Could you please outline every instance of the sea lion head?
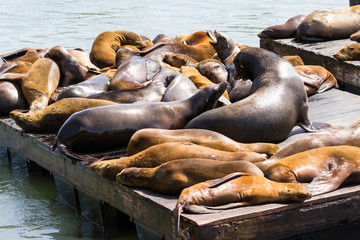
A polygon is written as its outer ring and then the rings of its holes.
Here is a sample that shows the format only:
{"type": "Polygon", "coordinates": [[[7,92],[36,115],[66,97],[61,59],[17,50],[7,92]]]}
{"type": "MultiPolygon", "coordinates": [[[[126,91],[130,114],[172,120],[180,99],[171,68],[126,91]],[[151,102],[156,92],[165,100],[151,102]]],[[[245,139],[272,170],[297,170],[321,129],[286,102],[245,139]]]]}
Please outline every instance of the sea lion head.
{"type": "Polygon", "coordinates": [[[279,191],[279,197],[282,198],[286,199],[287,201],[298,202],[302,202],[306,200],[311,198],[312,196],[311,192],[310,192],[306,187],[299,183],[287,183],[283,191],[279,191]]]}
{"type": "Polygon", "coordinates": [[[345,46],[333,55],[336,59],[345,61],[352,60],[360,60],[360,43],[352,43],[354,44],[349,44],[345,46]]]}

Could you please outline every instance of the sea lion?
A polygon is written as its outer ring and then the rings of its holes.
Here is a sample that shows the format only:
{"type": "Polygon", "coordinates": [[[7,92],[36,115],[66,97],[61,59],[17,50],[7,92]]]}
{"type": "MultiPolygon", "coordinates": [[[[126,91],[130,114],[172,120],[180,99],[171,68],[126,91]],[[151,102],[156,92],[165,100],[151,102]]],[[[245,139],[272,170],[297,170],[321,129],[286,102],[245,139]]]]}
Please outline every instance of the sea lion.
{"type": "Polygon", "coordinates": [[[202,75],[206,77],[211,81],[214,83],[227,82],[228,80],[228,72],[226,69],[225,65],[218,60],[212,59],[208,59],[197,63],[194,66],[199,72],[202,75]]]}
{"type": "Polygon", "coordinates": [[[150,147],[140,152],[129,157],[95,162],[90,165],[91,169],[104,178],[115,179],[116,175],[124,169],[131,167],[156,167],[166,162],[178,159],[187,159],[198,158],[216,160],[225,162],[243,160],[251,162],[256,162],[263,161],[268,158],[265,154],[261,154],[249,151],[229,152],[201,146],[187,142],[165,142],[150,147]]]}
{"type": "Polygon", "coordinates": [[[336,59],[344,61],[349,61],[360,60],[360,43],[352,43],[354,44],[349,44],[340,49],[340,50],[333,55],[336,59]]]}
{"type": "Polygon", "coordinates": [[[311,198],[311,194],[305,187],[298,183],[280,183],[269,180],[262,176],[245,173],[234,173],[217,180],[209,180],[205,182],[199,183],[184,189],[181,193],[173,211],[176,220],[175,224],[176,234],[179,232],[180,214],[184,211],[194,213],[205,213],[214,212],[208,209],[215,209],[217,210],[258,204],[272,202],[302,202],[311,198]]]}
{"type": "Polygon", "coordinates": [[[258,48],[245,48],[234,59],[236,70],[244,71],[248,75],[253,82],[250,95],[244,99],[229,105],[207,111],[192,120],[184,127],[188,129],[195,128],[207,129],[219,132],[239,142],[274,142],[286,139],[294,126],[298,125],[308,131],[312,131],[321,128],[329,127],[329,124],[316,123],[315,125],[311,123],[308,117],[308,108],[307,95],[305,91],[304,86],[295,68],[287,61],[276,54],[264,49],[258,48]]]}
{"type": "Polygon", "coordinates": [[[190,66],[194,65],[199,62],[187,55],[183,54],[166,54],[164,58],[164,62],[174,67],[180,68],[183,66],[190,65],[190,66]]]}
{"type": "Polygon", "coordinates": [[[195,159],[180,159],[167,162],[153,168],[139,168],[133,167],[124,169],[116,175],[116,181],[128,186],[145,188],[154,190],[163,194],[172,195],[180,194],[183,189],[207,180],[221,178],[233,172],[243,172],[263,176],[263,172],[252,163],[247,161],[235,161],[227,162],[205,159],[193,158],[195,159]]]}
{"type": "MultiPolygon", "coordinates": [[[[24,48],[11,52],[3,54],[0,55],[0,57],[6,61],[15,61],[20,58],[24,56],[29,52],[33,52],[32,51],[33,48],[24,48]]],[[[40,58],[44,57],[44,56],[49,49],[47,48],[37,48],[35,49],[40,58]]],[[[30,53],[31,59],[35,61],[31,61],[33,64],[37,59],[35,59],[33,53],[30,53]]],[[[29,55],[28,57],[25,57],[28,59],[29,55]]]]}
{"type": "Polygon", "coordinates": [[[15,109],[23,109],[28,108],[28,106],[27,102],[22,93],[21,89],[20,84],[14,82],[0,81],[0,116],[8,116],[11,111],[15,109]]]}
{"type": "Polygon", "coordinates": [[[50,97],[57,87],[59,82],[60,76],[60,72],[58,67],[56,63],[52,60],[48,58],[41,58],[36,61],[28,72],[21,74],[11,73],[3,74],[1,77],[2,80],[16,81],[20,81],[23,94],[27,101],[30,107],[30,112],[34,112],[39,111],[45,108],[48,104],[50,97]]]}
{"type": "Polygon", "coordinates": [[[251,80],[247,80],[239,79],[234,81],[233,82],[234,86],[233,84],[231,91],[230,89],[229,97],[231,102],[233,103],[241,100],[245,98],[251,94],[252,81],[251,80]]]}
{"type": "Polygon", "coordinates": [[[63,87],[79,83],[92,76],[97,75],[97,74],[91,71],[80,63],[77,59],[70,54],[67,49],[62,46],[55,46],[49,50],[45,57],[49,58],[56,62],[59,67],[61,76],[60,77],[60,81],[59,86],[63,87]]]}
{"type": "MultiPolygon", "coordinates": [[[[216,84],[214,83],[204,76],[200,74],[200,73],[195,67],[187,66],[183,66],[180,70],[180,72],[192,81],[198,89],[201,89],[205,87],[206,86],[216,84]]],[[[226,89],[223,95],[225,98],[229,100],[229,96],[226,89]]],[[[228,83],[226,82],[225,82],[226,84],[228,83]]]]}
{"type": "Polygon", "coordinates": [[[264,153],[271,156],[277,153],[280,149],[278,145],[270,143],[256,143],[246,144],[237,142],[217,132],[203,129],[176,129],[170,130],[164,129],[146,128],[138,131],[132,136],[127,147],[127,155],[131,156],[148,148],[154,145],[167,142],[190,142],[199,145],[223,151],[237,152],[240,151],[250,151],[260,153],[264,153]]]}
{"type": "Polygon", "coordinates": [[[113,79],[112,80],[109,87],[109,90],[119,90],[134,89],[143,87],[151,83],[153,78],[160,72],[161,68],[159,63],[149,58],[137,56],[135,56],[130,59],[122,63],[118,68],[113,79]]]}
{"type": "Polygon", "coordinates": [[[99,68],[92,63],[91,64],[90,58],[90,54],[86,51],[80,48],[75,48],[77,49],[67,49],[68,53],[77,59],[80,63],[80,64],[88,69],[100,70],[99,68]]]}
{"type": "Polygon", "coordinates": [[[116,103],[110,101],[81,98],[64,98],[46,107],[42,110],[34,113],[29,113],[19,110],[15,110],[10,112],[10,116],[15,122],[19,126],[25,131],[34,132],[57,132],[64,123],[73,113],[78,112],[82,110],[91,108],[96,107],[110,105],[115,105],[116,103]]]}
{"type": "Polygon", "coordinates": [[[300,75],[300,77],[304,84],[306,92],[308,96],[317,93],[321,93],[326,91],[332,88],[339,88],[336,78],[327,70],[324,67],[315,65],[306,65],[302,66],[295,66],[295,68],[298,72],[300,75]]]}
{"type": "Polygon", "coordinates": [[[63,90],[61,92],[58,96],[57,99],[58,100],[65,98],[76,97],[80,97],[85,98],[98,93],[103,93],[103,92],[108,90],[109,84],[115,73],[115,70],[109,70],[108,72],[97,75],[79,83],[71,85],[67,87],[63,90]]]}
{"type": "Polygon", "coordinates": [[[350,36],[350,40],[353,41],[360,42],[360,30],[356,32],[351,35],[350,36]]]}
{"type": "Polygon", "coordinates": [[[122,90],[106,91],[87,96],[87,98],[97,99],[101,99],[115,102],[119,103],[123,103],[146,102],[159,102],[162,100],[165,93],[167,89],[162,82],[155,82],[141,88],[133,89],[122,90]]]}
{"type": "Polygon", "coordinates": [[[293,17],[292,17],[285,22],[284,24],[280,25],[271,26],[266,28],[258,34],[259,39],[260,38],[270,38],[274,39],[291,38],[295,37],[297,30],[297,28],[306,16],[307,15],[297,15],[293,17]]]}
{"type": "Polygon", "coordinates": [[[265,174],[266,177],[274,181],[283,182],[291,182],[308,183],[310,184],[305,184],[313,196],[325,193],[336,189],[346,181],[350,183],[360,183],[360,148],[352,146],[342,145],[340,146],[322,147],[298,153],[279,160],[273,163],[266,169],[265,174]]]}
{"type": "Polygon", "coordinates": [[[283,58],[290,62],[293,66],[305,65],[303,61],[300,56],[296,55],[291,55],[293,56],[283,56],[283,58]]]}
{"type": "Polygon", "coordinates": [[[256,164],[260,169],[265,170],[271,163],[275,162],[280,159],[302,152],[313,149],[322,147],[331,146],[347,145],[360,147],[360,121],[347,126],[334,129],[324,130],[319,132],[313,133],[305,137],[290,144],[283,148],[273,156],[269,159],[261,163],[256,164]]]}
{"type": "Polygon", "coordinates": [[[174,102],[145,102],[130,104],[120,104],[89,109],[84,110],[74,114],[66,121],[57,134],[56,141],[54,147],[58,147],[61,152],[70,155],[71,151],[86,152],[90,152],[102,151],[113,148],[126,147],[132,135],[138,130],[144,128],[150,128],[173,129],[182,128],[193,118],[203,112],[213,108],[219,98],[225,90],[226,84],[222,83],[217,85],[213,85],[206,87],[188,99],[174,102]]]}
{"type": "Polygon", "coordinates": [[[31,48],[27,50],[25,54],[21,56],[16,58],[17,59],[7,61],[4,59],[3,63],[0,67],[0,74],[5,73],[25,73],[31,69],[32,64],[40,58],[39,54],[37,53],[36,49],[32,48],[31,48]]]}
{"type": "Polygon", "coordinates": [[[115,31],[106,31],[99,34],[95,39],[92,45],[90,56],[90,61],[99,68],[103,68],[112,66],[115,64],[116,52],[121,45],[132,45],[141,49],[146,47],[146,43],[142,40],[140,36],[133,32],[125,30],[117,30],[115,31]]]}
{"type": "Polygon", "coordinates": [[[186,99],[190,97],[199,91],[199,90],[191,80],[179,72],[174,78],[170,77],[167,78],[167,81],[171,83],[167,86],[167,87],[164,95],[162,100],[160,101],[167,102],[182,100],[186,99]]]}
{"type": "Polygon", "coordinates": [[[360,30],[360,6],[353,6],[337,10],[329,11],[319,11],[313,12],[306,16],[300,24],[297,29],[295,40],[303,42],[316,42],[332,40],[349,38],[351,34],[355,33],[356,31],[360,30]]]}

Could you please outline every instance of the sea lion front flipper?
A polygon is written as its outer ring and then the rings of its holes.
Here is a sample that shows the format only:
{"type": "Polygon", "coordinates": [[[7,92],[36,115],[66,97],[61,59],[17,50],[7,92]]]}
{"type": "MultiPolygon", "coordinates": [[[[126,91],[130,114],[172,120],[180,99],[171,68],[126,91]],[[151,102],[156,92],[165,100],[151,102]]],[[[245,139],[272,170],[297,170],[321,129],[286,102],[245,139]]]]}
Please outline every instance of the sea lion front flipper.
{"type": "Polygon", "coordinates": [[[218,186],[229,181],[239,177],[242,176],[248,176],[252,174],[240,172],[235,172],[230,174],[229,174],[222,178],[216,180],[211,183],[206,187],[211,188],[213,188],[218,186]]]}
{"type": "Polygon", "coordinates": [[[207,214],[216,213],[221,212],[219,211],[223,209],[213,209],[207,206],[199,205],[190,205],[183,209],[187,212],[190,213],[203,214],[207,214]]]}
{"type": "Polygon", "coordinates": [[[340,166],[333,166],[329,165],[329,170],[322,173],[318,176],[316,177],[306,186],[308,189],[312,194],[312,196],[318,195],[329,192],[335,190],[348,178],[350,174],[347,168],[343,168],[340,166]]]}
{"type": "Polygon", "coordinates": [[[208,209],[209,210],[214,210],[212,211],[218,210],[216,211],[223,210],[234,208],[245,206],[247,206],[251,204],[247,202],[233,202],[235,203],[224,204],[226,205],[212,206],[206,206],[204,207],[208,209]]]}
{"type": "Polygon", "coordinates": [[[322,85],[318,88],[317,92],[320,93],[325,92],[325,91],[330,89],[333,88],[337,88],[337,89],[339,88],[336,78],[331,74],[322,85]]]}

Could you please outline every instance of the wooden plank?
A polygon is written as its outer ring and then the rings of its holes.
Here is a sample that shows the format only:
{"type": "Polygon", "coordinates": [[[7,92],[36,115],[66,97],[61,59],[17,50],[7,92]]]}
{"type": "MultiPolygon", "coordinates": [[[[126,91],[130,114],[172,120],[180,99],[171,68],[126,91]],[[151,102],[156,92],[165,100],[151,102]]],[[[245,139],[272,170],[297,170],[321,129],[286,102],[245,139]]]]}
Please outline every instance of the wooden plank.
{"type": "Polygon", "coordinates": [[[324,67],[332,73],[337,79],[337,80],[355,87],[360,87],[360,61],[340,61],[334,58],[332,55],[346,45],[355,42],[346,39],[317,43],[300,43],[296,42],[292,39],[282,39],[278,40],[268,39],[260,39],[260,47],[273,51],[281,56],[290,55],[299,55],[303,60],[306,65],[319,65],[324,67]]]}

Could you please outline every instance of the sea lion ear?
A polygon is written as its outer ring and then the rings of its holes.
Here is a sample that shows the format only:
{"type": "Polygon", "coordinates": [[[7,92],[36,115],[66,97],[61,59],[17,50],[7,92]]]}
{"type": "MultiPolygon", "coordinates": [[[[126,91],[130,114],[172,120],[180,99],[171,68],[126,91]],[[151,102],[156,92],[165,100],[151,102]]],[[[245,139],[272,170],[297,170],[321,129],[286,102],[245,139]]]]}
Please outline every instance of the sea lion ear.
{"type": "Polygon", "coordinates": [[[242,176],[249,176],[254,174],[252,174],[241,172],[234,172],[236,173],[232,173],[222,178],[218,179],[211,183],[206,187],[211,188],[213,188],[218,186],[229,181],[242,176]]]}
{"type": "MultiPolygon", "coordinates": [[[[213,31],[209,30],[207,31],[207,35],[213,42],[214,43],[218,42],[217,41],[217,39],[213,31]]],[[[210,43],[212,43],[211,40],[210,43]]]]}

